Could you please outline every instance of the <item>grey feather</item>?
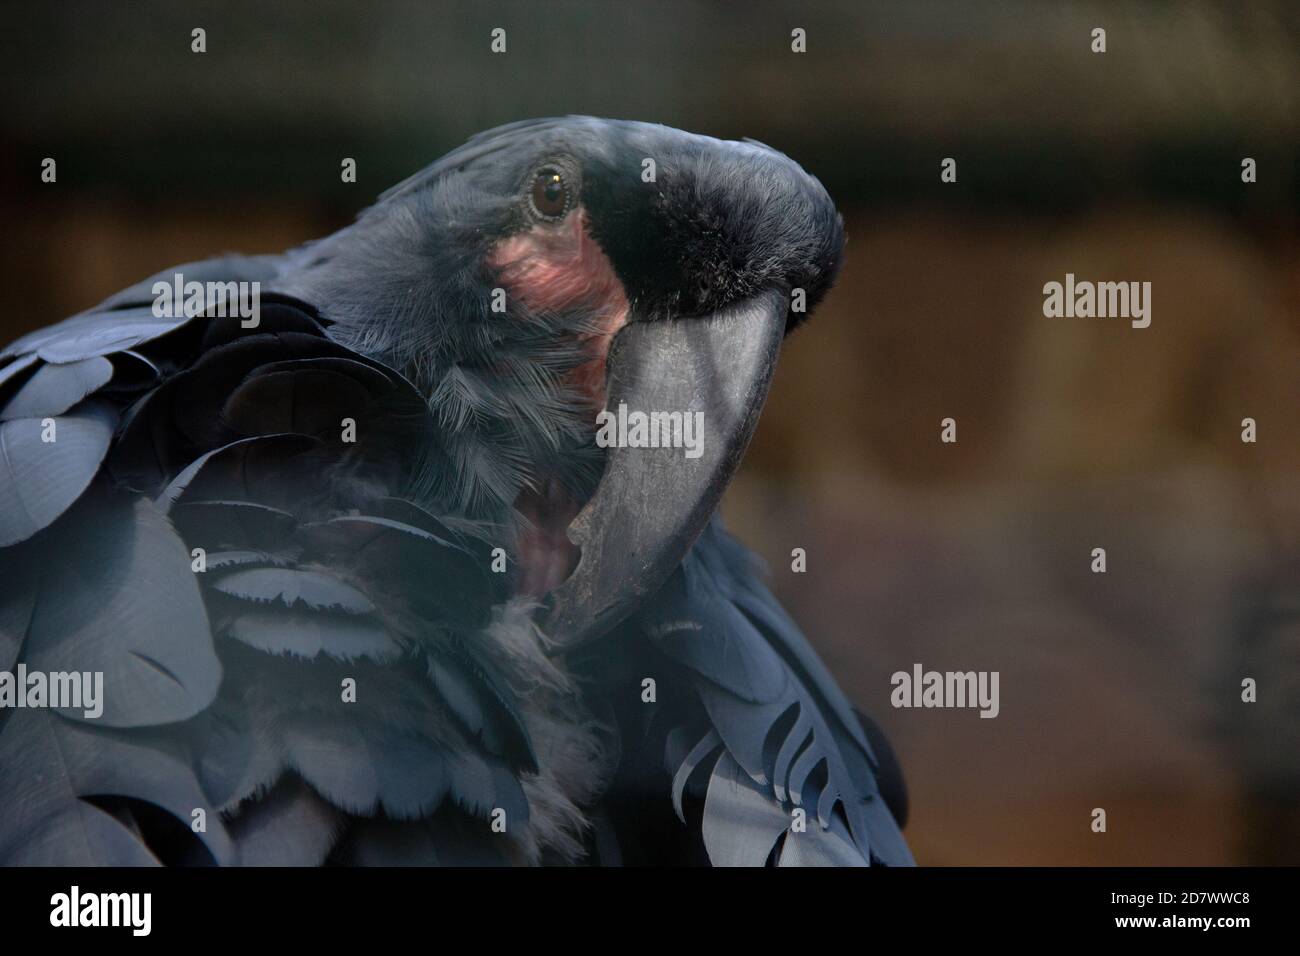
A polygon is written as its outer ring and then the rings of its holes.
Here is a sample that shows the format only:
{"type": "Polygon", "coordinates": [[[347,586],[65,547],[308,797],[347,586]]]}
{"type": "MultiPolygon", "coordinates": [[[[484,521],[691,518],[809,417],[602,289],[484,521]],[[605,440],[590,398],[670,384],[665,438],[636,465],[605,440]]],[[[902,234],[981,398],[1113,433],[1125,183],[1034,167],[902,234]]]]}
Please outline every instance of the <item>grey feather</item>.
{"type": "Polygon", "coordinates": [[[0,593],[0,672],[11,672],[24,644],[38,596],[39,579],[36,567],[26,559],[26,549],[0,549],[0,581],[4,581],[0,593]]]}
{"type": "Polygon", "coordinates": [[[136,348],[195,320],[191,318],[157,317],[150,305],[104,313],[84,313],[24,336],[9,345],[0,356],[35,354],[45,361],[52,363],[68,363],[136,348]]]}
{"type": "MultiPolygon", "coordinates": [[[[103,714],[96,722],[113,727],[143,726],[185,720],[213,701],[221,680],[221,667],[214,651],[206,611],[189,564],[189,554],[171,526],[148,500],[117,501],[79,504],[73,518],[44,545],[50,563],[29,628],[26,656],[29,667],[43,671],[103,672],[103,714]]],[[[67,715],[81,720],[81,709],[72,708],[67,715]]]]}
{"type": "Polygon", "coordinates": [[[473,816],[487,818],[498,808],[506,811],[508,821],[524,825],[529,819],[529,804],[518,779],[501,764],[472,753],[459,752],[449,754],[445,759],[451,775],[451,794],[459,806],[473,816]]]}
{"type": "Polygon", "coordinates": [[[504,759],[512,765],[536,773],[538,765],[530,734],[511,693],[497,674],[460,642],[451,641],[429,654],[429,675],[443,702],[455,715],[467,732],[491,754],[504,759]]]}
{"type": "Polygon", "coordinates": [[[5,809],[5,826],[0,832],[0,862],[6,865],[63,866],[110,865],[150,865],[157,862],[151,851],[111,816],[87,802],[87,798],[108,796],[137,798],[166,810],[188,830],[195,808],[206,811],[207,832],[195,834],[218,862],[233,862],[234,850],[216,809],[207,801],[188,763],[152,739],[133,739],[122,732],[96,728],[68,720],[46,709],[26,709],[15,712],[0,735],[0,803],[5,809]]]}
{"type": "Polygon", "coordinates": [[[673,807],[679,819],[684,823],[683,796],[689,781],[697,768],[720,748],[722,742],[715,729],[710,729],[680,761],[676,763],[671,792],[673,807]]]}
{"type": "Polygon", "coordinates": [[[341,661],[351,661],[363,658],[382,663],[398,659],[405,651],[383,626],[373,619],[311,612],[300,609],[260,609],[241,612],[232,616],[223,629],[223,634],[258,650],[271,654],[288,654],[300,659],[311,660],[322,654],[341,661]]]}
{"type": "Polygon", "coordinates": [[[829,828],[810,827],[798,832],[788,832],[783,841],[778,863],[778,867],[860,867],[868,865],[868,860],[864,859],[840,820],[835,819],[829,828]]]}
{"type": "Polygon", "coordinates": [[[207,555],[207,566],[209,571],[251,566],[286,567],[292,565],[299,555],[293,551],[273,552],[250,550],[216,551],[207,555]]]}
{"type": "Polygon", "coordinates": [[[730,755],[724,753],[716,763],[709,782],[702,823],[702,836],[711,861],[716,867],[764,866],[777,841],[791,824],[791,817],[764,792],[760,790],[730,755]]]}
{"type": "Polygon", "coordinates": [[[151,306],[157,297],[153,290],[154,284],[161,281],[171,286],[177,273],[181,274],[186,282],[268,281],[277,276],[282,257],[278,255],[247,256],[243,255],[227,255],[177,265],[154,274],[110,296],[89,311],[99,313],[133,307],[151,306]]]}
{"type": "Polygon", "coordinates": [[[244,550],[250,547],[261,550],[280,551],[289,545],[289,536],[296,526],[294,514],[278,508],[249,501],[231,500],[185,500],[175,505],[170,512],[172,519],[189,544],[211,550],[244,550]]]}
{"type": "MultiPolygon", "coordinates": [[[[872,755],[855,720],[856,734],[841,726],[837,708],[816,690],[818,677],[798,667],[806,655],[790,647],[790,641],[805,643],[802,635],[787,633],[788,619],[772,614],[776,603],[760,600],[765,592],[753,577],[753,561],[713,523],[679,570],[680,581],[637,620],[656,646],[689,669],[698,697],[729,756],[771,803],[787,814],[792,807],[805,807],[811,824],[826,830],[842,812],[858,856],[895,865],[913,862],[898,828],[878,792],[872,755]],[[719,602],[729,604],[740,616],[718,612],[719,602]],[[679,636],[691,633],[697,642],[693,647],[679,636]],[[764,676],[781,673],[781,681],[764,676]]],[[[679,787],[692,772],[684,761],[674,776],[674,802],[680,811],[679,787]]],[[[710,794],[706,795],[705,814],[709,813],[710,794]]]]}
{"type": "Polygon", "coordinates": [[[373,815],[378,809],[394,819],[418,818],[437,808],[453,783],[454,775],[449,775],[444,756],[432,742],[394,731],[371,721],[341,714],[334,716],[292,716],[285,719],[284,734],[288,763],[309,783],[336,806],[354,815],[373,815]]]}
{"type": "MultiPolygon", "coordinates": [[[[41,361],[39,357],[33,353],[19,354],[0,367],[0,388],[4,388],[12,383],[17,384],[24,381],[24,373],[30,374],[33,367],[41,361]]],[[[7,349],[4,355],[10,355],[7,349]]]]}
{"type": "Polygon", "coordinates": [[[98,356],[66,364],[46,364],[37,369],[0,411],[0,421],[24,418],[39,418],[62,415],[75,405],[107,383],[113,375],[114,367],[108,359],[98,356]]]}
{"type": "Polygon", "coordinates": [[[173,737],[191,752],[191,762],[205,794],[222,813],[234,810],[245,800],[265,792],[281,777],[287,767],[284,748],[278,728],[242,704],[237,690],[224,688],[222,697],[202,714],[188,722],[165,729],[162,733],[173,737]]]}
{"type": "Polygon", "coordinates": [[[698,560],[689,556],[683,566],[656,598],[652,638],[665,653],[742,698],[756,702],[775,700],[784,691],[788,679],[786,668],[778,658],[764,652],[760,642],[754,642],[754,626],[738,608],[719,591],[713,576],[698,560]]]}
{"type": "Polygon", "coordinates": [[[259,481],[257,456],[277,456],[277,476],[283,475],[286,469],[282,458],[290,458],[316,445],[316,440],[300,435],[278,433],[240,439],[202,454],[178,473],[155,499],[165,512],[191,488],[195,497],[259,500],[258,492],[269,482],[259,481]],[[202,472],[205,480],[195,484],[202,472]]]}
{"type": "Polygon", "coordinates": [[[235,570],[214,579],[209,585],[221,593],[250,603],[276,605],[290,609],[300,605],[313,611],[336,611],[351,615],[369,615],[375,611],[375,605],[366,594],[334,576],[322,571],[272,567],[235,570]]]}
{"type": "Polygon", "coordinates": [[[229,830],[237,849],[239,865],[246,866],[318,866],[325,861],[345,825],[345,816],[296,776],[287,776],[261,800],[249,806],[230,823],[229,830]]]}
{"type": "Polygon", "coordinates": [[[116,423],[116,414],[106,405],[88,402],[67,414],[52,418],[54,441],[43,440],[48,433],[42,418],[27,418],[0,422],[0,548],[26,540],[50,525],[77,500],[93,480],[109,447],[116,423]]]}

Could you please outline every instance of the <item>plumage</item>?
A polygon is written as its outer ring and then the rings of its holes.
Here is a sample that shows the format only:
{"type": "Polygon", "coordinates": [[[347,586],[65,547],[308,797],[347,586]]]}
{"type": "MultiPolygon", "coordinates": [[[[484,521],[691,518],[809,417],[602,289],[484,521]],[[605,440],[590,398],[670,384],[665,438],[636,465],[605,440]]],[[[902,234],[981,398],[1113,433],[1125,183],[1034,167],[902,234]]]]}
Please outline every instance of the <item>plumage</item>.
{"type": "Polygon", "coordinates": [[[132,800],[157,806],[188,826],[194,810],[203,810],[211,823],[206,832],[195,835],[212,861],[234,863],[234,851],[219,815],[208,800],[186,760],[164,741],[71,720],[49,710],[29,709],[13,712],[0,735],[0,763],[6,770],[0,781],[0,795],[7,812],[0,844],[0,859],[12,865],[143,865],[157,862],[149,848],[123,826],[122,820],[96,801],[111,794],[125,816],[132,800]]]}
{"type": "Polygon", "coordinates": [[[0,548],[26,540],[47,528],[77,501],[95,477],[112,440],[117,415],[114,409],[102,402],[88,401],[64,414],[42,418],[23,417],[0,422],[0,548]]]}
{"type": "Polygon", "coordinates": [[[8,402],[0,416],[4,420],[62,415],[87,396],[99,390],[114,376],[113,362],[101,356],[94,357],[61,365],[49,364],[41,365],[22,385],[8,402]]]}
{"type": "Polygon", "coordinates": [[[282,256],[232,256],[167,269],[0,353],[0,670],[102,672],[103,714],[93,718],[73,707],[0,709],[0,862],[248,865],[711,862],[779,866],[912,862],[885,796],[900,792],[852,709],[799,630],[761,583],[761,569],[709,512],[734,471],[771,378],[770,352],[680,355],[765,323],[772,344],[804,317],[786,305],[798,287],[811,309],[834,280],[843,239],[838,213],[820,185],[789,159],[758,143],[728,143],[664,128],[584,117],[526,121],[481,135],[384,195],[353,226],[282,256]],[[677,395],[726,430],[699,466],[600,447],[593,420],[605,400],[606,375],[635,398],[642,377],[677,354],[731,387],[677,395]],[[213,282],[219,294],[195,314],[159,314],[154,282],[213,282]],[[260,313],[250,325],[230,310],[237,286],[261,283],[260,313]],[[530,177],[564,183],[557,217],[538,208],[530,177]],[[594,525],[592,515],[643,515],[636,545],[649,550],[633,561],[629,526],[594,525]],[[575,607],[565,579],[613,582],[575,607]],[[641,157],[659,158],[657,183],[641,179],[641,157]],[[564,622],[601,622],[578,642],[564,622]]]}
{"type": "MultiPolygon", "coordinates": [[[[104,674],[103,711],[93,722],[112,727],[146,727],[190,718],[210,705],[223,677],[196,576],[189,571],[189,556],[177,534],[151,502],[108,493],[79,503],[42,543],[39,552],[52,558],[42,563],[38,599],[28,626],[23,659],[31,670],[43,672],[94,672],[104,674]]],[[[69,719],[83,720],[78,708],[60,710],[69,719]]]]}

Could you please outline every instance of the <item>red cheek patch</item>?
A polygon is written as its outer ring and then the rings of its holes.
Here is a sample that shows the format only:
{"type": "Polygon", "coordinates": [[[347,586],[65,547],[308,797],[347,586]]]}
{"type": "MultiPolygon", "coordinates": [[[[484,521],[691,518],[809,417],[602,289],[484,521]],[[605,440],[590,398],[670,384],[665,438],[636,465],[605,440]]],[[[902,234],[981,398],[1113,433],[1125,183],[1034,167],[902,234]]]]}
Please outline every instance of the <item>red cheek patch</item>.
{"type": "MultiPolygon", "coordinates": [[[[538,225],[526,232],[500,241],[485,260],[509,298],[524,304],[535,313],[566,313],[580,310],[592,313],[596,328],[580,337],[590,357],[570,373],[568,379],[587,398],[593,415],[605,406],[605,362],[612,337],[628,320],[628,304],[624,289],[602,249],[588,234],[586,213],[580,206],[559,223],[538,225]]],[[[516,586],[518,593],[536,596],[546,593],[566,579],[578,562],[579,550],[567,537],[566,528],[581,506],[556,480],[547,478],[537,490],[524,490],[514,504],[525,523],[516,546],[521,570],[516,586]]]]}
{"type": "Polygon", "coordinates": [[[525,304],[533,312],[563,313],[581,309],[593,312],[598,329],[583,338],[590,348],[591,359],[573,372],[572,378],[597,407],[603,407],[605,360],[612,337],[627,322],[628,304],[624,289],[602,249],[588,234],[586,212],[579,206],[558,224],[542,224],[497,243],[486,260],[509,297],[525,304]]]}

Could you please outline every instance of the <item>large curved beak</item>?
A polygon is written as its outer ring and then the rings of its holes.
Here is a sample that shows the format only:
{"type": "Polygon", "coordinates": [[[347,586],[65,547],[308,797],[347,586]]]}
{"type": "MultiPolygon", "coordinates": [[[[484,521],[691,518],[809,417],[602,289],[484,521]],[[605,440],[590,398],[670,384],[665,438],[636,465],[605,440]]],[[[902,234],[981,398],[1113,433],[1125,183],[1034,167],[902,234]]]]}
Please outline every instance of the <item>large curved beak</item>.
{"type": "Polygon", "coordinates": [[[787,321],[788,299],[783,290],[773,289],[704,317],[628,323],[613,340],[607,363],[607,412],[617,418],[625,408],[627,416],[678,413],[701,426],[694,447],[630,447],[619,443],[608,446],[605,471],[594,495],[570,524],[568,535],[582,552],[573,573],[549,595],[549,611],[541,624],[560,653],[607,633],[664,584],[703,530],[739,464],[757,424],[771,381],[787,321]]]}

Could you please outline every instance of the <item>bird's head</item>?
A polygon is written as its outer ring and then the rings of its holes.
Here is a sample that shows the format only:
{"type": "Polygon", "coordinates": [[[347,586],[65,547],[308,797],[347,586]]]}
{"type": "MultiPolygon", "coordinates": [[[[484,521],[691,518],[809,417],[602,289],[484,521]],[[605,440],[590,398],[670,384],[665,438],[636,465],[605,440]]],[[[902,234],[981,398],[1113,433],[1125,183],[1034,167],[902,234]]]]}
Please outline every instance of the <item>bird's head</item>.
{"type": "Polygon", "coordinates": [[[753,141],[724,141],[651,124],[573,117],[516,123],[485,132],[388,192],[347,229],[300,251],[280,287],[317,305],[339,340],[405,371],[428,400],[443,431],[424,471],[425,492],[471,516],[513,516],[517,590],[547,599],[551,631],[566,645],[604,633],[661,585],[696,539],[734,472],[758,420],[783,336],[820,302],[839,270],[843,241],[842,219],[821,184],[787,156],[753,141]]]}

